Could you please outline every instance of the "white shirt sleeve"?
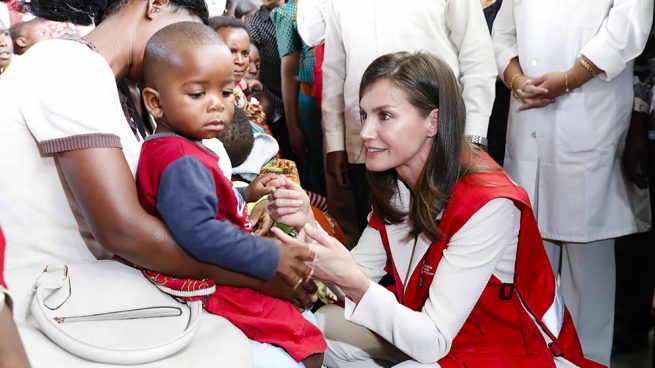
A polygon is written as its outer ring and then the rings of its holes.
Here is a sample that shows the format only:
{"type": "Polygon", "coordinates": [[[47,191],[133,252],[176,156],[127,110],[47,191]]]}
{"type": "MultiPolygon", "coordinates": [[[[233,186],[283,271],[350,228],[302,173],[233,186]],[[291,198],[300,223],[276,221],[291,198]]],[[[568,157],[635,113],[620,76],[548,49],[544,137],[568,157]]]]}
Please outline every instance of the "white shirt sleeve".
{"type": "Polygon", "coordinates": [[[303,0],[298,2],[297,7],[297,26],[298,32],[305,43],[310,47],[315,47],[324,42],[326,35],[326,28],[324,15],[326,7],[326,0],[303,0]]]}
{"type": "Polygon", "coordinates": [[[615,0],[613,5],[598,32],[581,50],[581,54],[585,56],[604,72],[603,78],[608,81],[613,79],[623,71],[629,62],[641,54],[646,43],[651,28],[653,9],[653,0],[615,0]]]}
{"type": "Polygon", "coordinates": [[[102,56],[80,43],[74,41],[56,40],[48,40],[35,45],[16,67],[27,68],[28,72],[21,73],[23,84],[19,93],[23,93],[22,113],[30,131],[37,141],[43,154],[83,148],[104,147],[122,147],[120,138],[129,126],[122,108],[113,74],[109,66],[102,56]],[[49,63],[44,63],[43,59],[48,59],[49,63]],[[45,84],[51,88],[42,88],[45,84]]]}
{"type": "Polygon", "coordinates": [[[435,276],[429,290],[429,297],[421,311],[416,312],[398,303],[394,294],[373,282],[358,304],[346,299],[344,315],[346,319],[363,326],[378,334],[417,361],[424,364],[436,362],[447,354],[450,350],[452,342],[473,309],[505,251],[517,242],[520,222],[520,212],[509,199],[495,199],[483,206],[451,239],[436,270],[435,276]]]}
{"type": "Polygon", "coordinates": [[[513,5],[513,1],[504,1],[501,5],[493,24],[492,33],[492,38],[494,49],[496,63],[500,77],[503,79],[504,72],[511,60],[518,56],[518,45],[516,35],[516,28],[514,20],[513,5]]]}
{"type": "Polygon", "coordinates": [[[459,64],[461,73],[460,82],[463,88],[462,94],[466,107],[466,134],[486,137],[489,119],[492,109],[495,96],[495,84],[497,73],[494,61],[494,52],[487,26],[479,0],[449,0],[447,4],[445,16],[447,28],[450,32],[449,38],[458,51],[459,64]]]}
{"type": "Polygon", "coordinates": [[[328,1],[325,14],[326,28],[326,33],[324,57],[322,68],[323,78],[322,103],[322,121],[325,140],[325,149],[326,153],[345,150],[345,122],[344,111],[345,107],[344,96],[344,86],[346,75],[346,53],[344,48],[340,26],[335,14],[333,1],[328,1]]]}
{"type": "Polygon", "coordinates": [[[352,249],[351,253],[356,261],[357,264],[367,277],[370,280],[375,283],[379,282],[386,273],[384,270],[387,260],[387,256],[383,246],[381,246],[381,240],[379,232],[375,229],[367,227],[362,234],[356,246],[352,249]]]}

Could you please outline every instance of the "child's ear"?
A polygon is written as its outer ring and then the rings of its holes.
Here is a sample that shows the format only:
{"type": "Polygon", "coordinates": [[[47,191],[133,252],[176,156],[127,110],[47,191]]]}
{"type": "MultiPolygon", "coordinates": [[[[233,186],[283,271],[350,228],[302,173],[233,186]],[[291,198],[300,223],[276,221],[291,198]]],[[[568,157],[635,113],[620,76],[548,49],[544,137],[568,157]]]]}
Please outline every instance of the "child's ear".
{"type": "Polygon", "coordinates": [[[142,92],[144,104],[149,113],[154,117],[152,118],[158,119],[163,116],[163,110],[160,103],[160,97],[158,92],[154,89],[149,87],[145,87],[142,92]]]}
{"type": "Polygon", "coordinates": [[[26,47],[28,45],[25,37],[19,37],[15,39],[16,46],[17,45],[22,48],[26,47]]]}

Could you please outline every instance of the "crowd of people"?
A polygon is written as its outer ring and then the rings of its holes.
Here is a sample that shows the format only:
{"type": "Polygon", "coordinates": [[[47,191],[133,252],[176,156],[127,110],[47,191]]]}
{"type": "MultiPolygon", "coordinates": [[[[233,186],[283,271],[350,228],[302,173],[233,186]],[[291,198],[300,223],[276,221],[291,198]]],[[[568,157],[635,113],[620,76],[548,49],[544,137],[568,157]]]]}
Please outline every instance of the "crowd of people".
{"type": "MultiPolygon", "coordinates": [[[[312,367],[609,367],[612,351],[629,351],[648,343],[655,278],[652,222],[655,168],[655,41],[653,0],[598,1],[418,0],[401,3],[389,0],[214,0],[8,0],[0,3],[0,331],[0,367],[90,365],[69,348],[52,342],[27,316],[34,286],[45,266],[108,259],[134,267],[174,298],[203,300],[203,324],[189,347],[151,366],[312,367]],[[206,296],[193,288],[215,284],[206,296]]],[[[93,299],[118,297],[98,294],[93,299]]]]}

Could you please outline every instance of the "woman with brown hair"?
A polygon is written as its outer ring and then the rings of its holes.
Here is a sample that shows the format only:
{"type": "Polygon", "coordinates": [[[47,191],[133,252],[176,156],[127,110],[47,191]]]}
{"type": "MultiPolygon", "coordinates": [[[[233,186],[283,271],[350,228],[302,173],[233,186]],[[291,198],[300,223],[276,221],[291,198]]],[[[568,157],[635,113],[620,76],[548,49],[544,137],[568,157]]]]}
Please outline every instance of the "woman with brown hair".
{"type": "MultiPolygon", "coordinates": [[[[464,138],[465,108],[454,74],[442,60],[427,53],[394,53],[377,58],[365,71],[360,87],[361,137],[364,142],[373,209],[368,226],[358,244],[350,253],[338,242],[304,222],[303,211],[289,205],[291,200],[306,199],[291,187],[273,192],[271,210],[304,232],[299,240],[309,241],[316,255],[313,278],[338,285],[345,295],[345,308],[330,304],[316,313],[328,344],[325,362],[328,367],[417,366],[464,367],[529,367],[596,366],[584,358],[573,325],[557,291],[556,285],[526,193],[511,181],[486,153],[467,143],[464,138]],[[388,273],[394,280],[387,289],[377,283],[388,273]]],[[[287,243],[296,245],[300,242],[275,231],[287,243]]]]}

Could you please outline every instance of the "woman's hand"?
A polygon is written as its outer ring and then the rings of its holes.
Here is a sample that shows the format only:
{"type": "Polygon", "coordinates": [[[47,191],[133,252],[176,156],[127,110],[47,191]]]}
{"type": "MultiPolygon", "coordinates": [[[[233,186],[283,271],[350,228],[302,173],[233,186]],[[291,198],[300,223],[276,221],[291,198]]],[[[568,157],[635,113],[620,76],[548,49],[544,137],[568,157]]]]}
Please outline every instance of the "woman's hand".
{"type": "Polygon", "coordinates": [[[318,300],[316,284],[311,280],[301,284],[294,288],[291,287],[278,276],[275,276],[267,281],[260,281],[250,287],[263,294],[293,303],[296,308],[301,312],[309,308],[318,300]]]}
{"type": "Polygon", "coordinates": [[[370,282],[356,263],[349,250],[341,243],[312,225],[307,224],[304,228],[306,238],[293,239],[278,229],[272,229],[273,233],[286,245],[295,245],[304,244],[302,240],[309,241],[309,247],[316,255],[313,264],[313,273],[311,277],[318,280],[334,284],[340,287],[349,298],[357,304],[368,289],[370,282]]]}
{"type": "Polygon", "coordinates": [[[567,93],[567,88],[571,91],[568,75],[564,72],[551,72],[539,77],[533,79],[533,83],[546,91],[545,97],[549,98],[554,99],[558,97],[567,93]]]}
{"type": "Polygon", "coordinates": [[[246,199],[245,197],[246,202],[254,202],[258,200],[262,197],[269,194],[275,190],[275,186],[271,182],[276,179],[281,178],[281,176],[273,173],[270,173],[262,175],[258,175],[254,181],[253,181],[246,187],[245,191],[246,199]]]}
{"type": "Polygon", "coordinates": [[[291,226],[299,232],[308,220],[312,218],[309,202],[309,198],[302,188],[289,180],[288,178],[274,180],[270,185],[275,186],[275,190],[270,194],[268,199],[269,203],[268,207],[270,216],[276,221],[286,225],[291,226]]]}
{"type": "Polygon", "coordinates": [[[520,76],[516,78],[514,85],[513,95],[523,103],[518,110],[522,111],[530,109],[544,107],[556,101],[548,95],[549,91],[548,89],[537,83],[532,79],[526,76],[520,76]]]}

